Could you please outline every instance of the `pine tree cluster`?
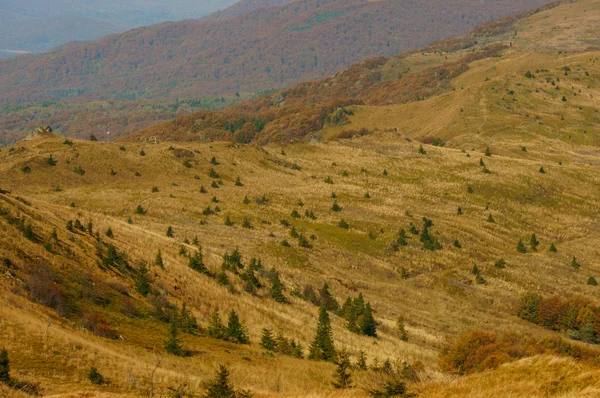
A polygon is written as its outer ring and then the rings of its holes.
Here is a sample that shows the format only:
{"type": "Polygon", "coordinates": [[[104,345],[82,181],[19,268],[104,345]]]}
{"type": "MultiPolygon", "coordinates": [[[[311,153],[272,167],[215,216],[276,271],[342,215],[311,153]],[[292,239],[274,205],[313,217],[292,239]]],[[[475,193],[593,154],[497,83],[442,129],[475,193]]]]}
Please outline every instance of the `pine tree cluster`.
{"type": "Polygon", "coordinates": [[[347,298],[337,314],[347,321],[347,329],[356,334],[361,334],[373,337],[377,337],[377,324],[373,316],[370,303],[364,301],[362,294],[361,292],[355,299],[347,298]]]}

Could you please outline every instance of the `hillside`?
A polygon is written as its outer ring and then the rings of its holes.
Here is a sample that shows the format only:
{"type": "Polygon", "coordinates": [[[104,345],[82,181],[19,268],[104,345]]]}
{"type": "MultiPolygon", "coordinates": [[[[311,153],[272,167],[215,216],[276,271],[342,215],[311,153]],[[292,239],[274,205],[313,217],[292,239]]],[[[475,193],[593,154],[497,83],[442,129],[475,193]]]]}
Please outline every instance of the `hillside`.
{"type": "MultiPolygon", "coordinates": [[[[548,11],[534,10],[482,25],[464,37],[441,42],[428,47],[389,58],[379,57],[362,62],[324,80],[304,83],[288,89],[245,102],[221,112],[201,112],[181,117],[134,134],[129,139],[157,136],[169,140],[194,140],[227,139],[243,143],[251,141],[285,143],[299,139],[319,140],[353,131],[356,135],[361,129],[387,131],[395,129],[412,138],[427,139],[440,138],[458,146],[464,144],[454,132],[463,130],[467,138],[498,129],[506,131],[506,125],[492,121],[482,124],[479,115],[493,114],[514,126],[512,132],[519,133],[524,129],[549,130],[540,119],[544,115],[554,120],[563,112],[573,112],[573,118],[561,120],[561,128],[580,128],[581,113],[577,107],[596,108],[597,102],[592,94],[577,97],[578,89],[589,90],[598,81],[584,69],[596,65],[585,58],[588,50],[600,47],[598,29],[594,23],[597,9],[579,13],[579,5],[571,6],[576,10],[560,19],[551,11],[560,1],[547,6],[548,11]],[[578,23],[583,23],[581,36],[575,36],[572,28],[578,23]],[[560,76],[567,65],[574,69],[574,73],[560,76]],[[566,82],[559,84],[555,80],[556,74],[566,82]],[[570,98],[568,102],[560,101],[564,95],[570,98]],[[527,25],[526,21],[535,21],[536,25],[527,25]],[[534,74],[529,78],[525,76],[527,71],[534,74]],[[519,93],[526,96],[520,102],[519,93]],[[433,111],[438,117],[430,118],[433,111]],[[470,87],[464,90],[466,81],[470,87]]],[[[595,142],[593,135],[586,138],[595,142]]]]}
{"type": "MultiPolygon", "coordinates": [[[[229,368],[232,385],[261,397],[368,397],[373,389],[398,396],[439,397],[597,397],[600,360],[599,238],[600,142],[600,52],[596,47],[600,0],[581,0],[501,21],[477,30],[486,42],[463,49],[470,36],[398,57],[364,62],[323,82],[309,83],[219,112],[190,115],[118,142],[72,140],[42,129],[0,152],[0,337],[10,356],[13,382],[52,396],[203,396],[221,363],[229,368]],[[337,390],[332,384],[337,365],[309,358],[318,324],[324,313],[330,318],[334,349],[349,351],[353,388],[337,390]],[[293,129],[299,118],[322,114],[308,106],[331,87],[333,93],[323,101],[344,100],[348,87],[354,87],[358,104],[335,107],[323,127],[310,132],[293,129]],[[216,308],[227,325],[232,309],[240,318],[250,343],[215,325],[216,308]],[[184,356],[166,352],[172,326],[178,328],[184,356]],[[276,107],[281,110],[272,120],[240,120],[246,111],[262,117],[276,107]],[[260,345],[266,327],[276,336],[276,349],[260,345]],[[109,381],[95,385],[88,376],[93,366],[109,381]],[[255,126],[254,143],[240,144],[222,139],[248,137],[255,126]],[[370,81],[365,71],[380,72],[383,78],[370,81]]],[[[14,392],[0,381],[0,395],[14,392]]]]}
{"type": "MultiPolygon", "coordinates": [[[[246,97],[259,92],[287,87],[303,81],[324,78],[362,60],[376,56],[390,56],[442,39],[466,33],[480,23],[518,11],[549,3],[543,0],[481,2],[477,0],[412,2],[351,0],[296,0],[286,5],[255,9],[257,2],[241,3],[252,10],[238,16],[234,6],[233,17],[184,21],[141,28],[81,45],[35,56],[26,56],[0,61],[0,104],[2,117],[0,135],[20,138],[38,125],[53,125],[56,130],[70,135],[78,131],[71,117],[70,106],[87,107],[76,115],[80,121],[94,126],[88,133],[105,134],[103,111],[96,100],[118,100],[126,102],[137,111],[131,118],[141,121],[147,128],[155,119],[146,101],[151,99],[153,106],[174,106],[163,119],[175,116],[178,110],[177,101],[182,100],[241,94],[246,97]]],[[[113,127],[121,136],[133,132],[141,126],[120,122],[113,127]]]]}

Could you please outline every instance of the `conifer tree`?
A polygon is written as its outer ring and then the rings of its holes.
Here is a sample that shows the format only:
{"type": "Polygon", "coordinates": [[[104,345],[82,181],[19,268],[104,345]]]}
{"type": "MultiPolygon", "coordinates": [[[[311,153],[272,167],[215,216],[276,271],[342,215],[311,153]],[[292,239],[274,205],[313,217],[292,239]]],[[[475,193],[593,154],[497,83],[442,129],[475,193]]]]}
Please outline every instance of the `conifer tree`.
{"type": "Polygon", "coordinates": [[[229,315],[228,324],[226,330],[226,338],[231,341],[236,343],[243,344],[249,344],[249,340],[244,327],[242,323],[241,323],[237,314],[233,309],[229,315]]]}
{"type": "Polygon", "coordinates": [[[351,307],[346,311],[346,315],[345,317],[347,321],[347,326],[346,326],[348,330],[354,333],[361,333],[361,330],[358,324],[358,314],[356,309],[352,304],[351,307]]]}
{"type": "Polygon", "coordinates": [[[367,370],[368,368],[366,360],[367,360],[366,353],[362,350],[360,350],[358,354],[358,356],[356,364],[356,368],[360,370],[367,370]]]}
{"type": "Polygon", "coordinates": [[[337,368],[334,374],[334,380],[332,384],[337,389],[347,389],[352,388],[352,379],[350,371],[350,363],[349,356],[346,350],[342,350],[339,354],[337,360],[337,368]]]}
{"type": "Polygon", "coordinates": [[[270,280],[271,284],[270,295],[276,302],[285,304],[289,302],[287,298],[283,295],[283,287],[281,281],[279,277],[279,273],[273,268],[271,271],[271,276],[270,280]]]}
{"type": "Polygon", "coordinates": [[[165,343],[165,350],[169,353],[178,356],[183,356],[184,351],[178,338],[178,327],[176,322],[172,321],[170,325],[167,339],[165,343]]]}
{"type": "Polygon", "coordinates": [[[319,320],[316,331],[315,337],[310,347],[309,354],[309,359],[326,361],[331,362],[335,360],[336,354],[333,342],[333,336],[328,313],[325,307],[321,306],[319,310],[319,320]]]}
{"type": "Polygon", "coordinates": [[[372,337],[377,337],[377,324],[373,316],[371,307],[369,303],[367,303],[362,313],[362,317],[360,321],[360,326],[361,332],[365,335],[372,337]]]}
{"type": "Polygon", "coordinates": [[[196,318],[187,310],[187,305],[184,301],[179,316],[179,322],[183,331],[187,333],[194,334],[198,327],[196,318]]]}
{"type": "Polygon", "coordinates": [[[557,252],[557,249],[555,245],[553,244],[555,243],[551,243],[549,250],[549,251],[554,253],[557,252]]]}
{"type": "Polygon", "coordinates": [[[272,351],[276,351],[277,349],[277,344],[270,329],[265,328],[262,330],[261,339],[261,346],[267,350],[272,351]]]}
{"type": "Polygon", "coordinates": [[[155,258],[155,265],[160,267],[164,269],[164,262],[163,262],[161,250],[159,249],[155,258]]]}
{"type": "Polygon", "coordinates": [[[337,312],[339,308],[339,304],[330,292],[329,287],[326,281],[323,286],[319,292],[319,297],[320,305],[329,311],[337,312]]]}
{"type": "Polygon", "coordinates": [[[406,232],[404,231],[406,230],[402,229],[399,231],[399,235],[397,241],[398,245],[402,246],[406,246],[408,245],[406,232]]]}
{"type": "Polygon", "coordinates": [[[174,236],[174,232],[171,226],[169,226],[167,230],[166,235],[168,237],[172,237],[174,236]]]}
{"type": "Polygon", "coordinates": [[[5,383],[10,383],[11,380],[10,375],[10,363],[8,355],[8,351],[4,348],[0,350],[0,382],[5,383]]]}
{"type": "Polygon", "coordinates": [[[191,257],[190,255],[188,261],[188,265],[191,269],[208,275],[209,274],[208,270],[204,264],[203,261],[203,253],[201,248],[199,248],[191,257]]]}
{"type": "Polygon", "coordinates": [[[332,211],[337,212],[343,211],[342,210],[342,209],[337,202],[338,201],[334,201],[333,205],[332,206],[332,211]]]}
{"type": "Polygon", "coordinates": [[[403,341],[408,341],[408,333],[405,328],[404,319],[402,315],[398,317],[396,325],[399,338],[403,341]]]}
{"type": "Polygon", "coordinates": [[[220,316],[219,309],[220,308],[216,307],[210,317],[207,329],[207,334],[211,337],[217,339],[221,339],[225,338],[226,331],[225,327],[222,322],[220,316]]]}
{"type": "Polygon", "coordinates": [[[150,291],[150,282],[148,274],[148,269],[145,262],[141,264],[141,265],[136,276],[135,281],[136,290],[143,296],[147,296],[150,291]]]}
{"type": "Polygon", "coordinates": [[[220,365],[220,367],[214,380],[207,383],[206,387],[207,391],[203,398],[236,398],[237,396],[236,392],[230,384],[229,377],[229,370],[224,365],[220,365]]]}
{"type": "Polygon", "coordinates": [[[524,244],[522,240],[519,240],[519,242],[517,246],[517,251],[521,253],[526,253],[527,251],[524,244]]]}
{"type": "Polygon", "coordinates": [[[587,285],[592,286],[597,286],[598,284],[595,278],[593,277],[595,276],[591,276],[588,278],[587,285]]]}
{"type": "Polygon", "coordinates": [[[538,246],[539,246],[539,243],[536,238],[536,234],[534,232],[531,236],[530,243],[531,249],[534,251],[536,251],[538,246]]]}
{"type": "Polygon", "coordinates": [[[292,356],[299,359],[303,359],[303,347],[298,343],[296,343],[294,339],[291,339],[290,344],[290,345],[292,352],[292,356]]]}

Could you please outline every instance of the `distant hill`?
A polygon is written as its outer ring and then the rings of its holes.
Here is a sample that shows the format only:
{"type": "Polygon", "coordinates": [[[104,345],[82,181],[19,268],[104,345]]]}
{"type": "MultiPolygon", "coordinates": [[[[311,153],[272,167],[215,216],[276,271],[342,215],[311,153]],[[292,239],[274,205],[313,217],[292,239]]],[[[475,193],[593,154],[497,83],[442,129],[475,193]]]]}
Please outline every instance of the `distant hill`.
{"type": "Polygon", "coordinates": [[[261,8],[265,8],[275,6],[279,6],[284,5],[290,3],[295,0],[242,0],[229,7],[220,11],[218,11],[205,18],[210,19],[224,19],[233,17],[238,16],[251,11],[261,8]]]}
{"type": "MultiPolygon", "coordinates": [[[[111,33],[116,33],[141,26],[190,18],[198,18],[233,4],[236,0],[205,0],[201,1],[185,0],[173,0],[166,5],[164,1],[152,0],[148,1],[134,0],[117,1],[113,0],[94,2],[79,0],[72,1],[62,0],[43,1],[39,0],[4,0],[0,5],[0,50],[20,50],[36,53],[43,52],[69,41],[76,40],[85,41],[92,40],[111,33]]],[[[0,57],[16,55],[8,51],[0,52],[0,57]]]]}
{"type": "Polygon", "coordinates": [[[263,91],[288,87],[303,81],[318,79],[331,75],[359,61],[376,56],[391,56],[441,39],[466,33],[478,24],[510,13],[545,4],[547,0],[508,0],[489,2],[474,0],[449,1],[429,0],[417,2],[350,0],[295,0],[286,5],[260,8],[261,5],[280,4],[282,0],[242,2],[224,13],[232,17],[214,16],[200,20],[190,20],[141,28],[88,43],[36,56],[26,56],[0,61],[0,104],[9,107],[1,109],[0,133],[18,138],[39,124],[51,124],[63,133],[84,136],[92,132],[104,133],[107,125],[106,115],[98,111],[98,100],[126,101],[135,111],[134,123],[111,123],[120,134],[126,134],[149,125],[156,120],[155,114],[148,118],[148,105],[129,101],[142,100],[174,104],[174,110],[161,113],[163,119],[191,111],[178,107],[178,100],[234,95],[238,92],[242,97],[263,91]],[[74,122],[73,106],[80,108],[86,103],[94,110],[82,109],[74,122]],[[236,16],[240,8],[253,10],[236,16]],[[83,131],[81,121],[91,127],[83,131]]]}
{"type": "MultiPolygon", "coordinates": [[[[373,120],[377,121],[376,127],[385,129],[404,128],[409,119],[406,114],[400,115],[397,110],[388,109],[389,115],[372,109],[410,103],[422,103],[429,98],[437,98],[457,89],[453,81],[469,71],[473,64],[481,60],[500,59],[517,41],[522,49],[535,50],[543,43],[542,50],[556,52],[584,51],[591,46],[600,46],[596,31],[591,27],[588,37],[567,41],[565,36],[552,40],[541,41],[541,37],[519,35],[521,20],[560,5],[560,1],[535,9],[526,11],[478,26],[469,35],[435,43],[429,46],[406,52],[390,58],[380,57],[372,58],[356,64],[330,77],[320,80],[307,82],[242,103],[220,112],[202,111],[159,124],[132,135],[128,139],[142,139],[149,136],[157,136],[162,139],[187,141],[230,140],[245,143],[255,141],[261,144],[270,142],[287,143],[299,140],[314,140],[327,139],[329,129],[343,136],[359,135],[362,128],[373,130],[373,120]],[[360,123],[353,117],[354,109],[362,109],[366,107],[376,115],[360,123]]],[[[438,135],[447,135],[441,122],[444,109],[438,109],[439,113],[433,112],[434,106],[429,102],[421,108],[420,119],[410,113],[410,128],[419,132],[427,125],[434,125],[431,131],[438,135]]],[[[453,124],[460,114],[444,121],[453,124]]],[[[542,31],[540,36],[549,35],[542,31]]],[[[468,126],[476,130],[477,126],[468,126]]]]}

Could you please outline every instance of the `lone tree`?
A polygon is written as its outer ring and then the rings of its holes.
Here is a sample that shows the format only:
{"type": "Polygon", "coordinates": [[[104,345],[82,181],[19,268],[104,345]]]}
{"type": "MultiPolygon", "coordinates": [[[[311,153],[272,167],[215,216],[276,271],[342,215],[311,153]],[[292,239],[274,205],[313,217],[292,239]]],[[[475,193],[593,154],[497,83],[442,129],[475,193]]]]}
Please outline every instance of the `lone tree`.
{"type": "Polygon", "coordinates": [[[166,235],[168,237],[173,237],[174,235],[174,234],[173,230],[171,226],[169,226],[167,230],[166,235]]]}
{"type": "Polygon", "coordinates": [[[169,353],[178,356],[184,356],[184,351],[178,338],[178,333],[179,333],[177,324],[174,320],[170,325],[167,339],[165,343],[165,350],[169,353]]]}
{"type": "Polygon", "coordinates": [[[100,385],[104,383],[104,377],[95,367],[91,367],[88,373],[88,378],[92,384],[100,385]]]}
{"type": "Polygon", "coordinates": [[[9,383],[11,379],[10,378],[10,364],[7,351],[4,347],[0,352],[0,382],[5,383],[9,383]]]}
{"type": "Polygon", "coordinates": [[[328,313],[323,305],[319,310],[319,320],[316,331],[315,337],[310,347],[309,354],[309,359],[332,362],[336,359],[336,354],[333,342],[333,336],[328,313]]]}
{"type": "Polygon", "coordinates": [[[402,315],[398,317],[397,322],[397,330],[399,338],[403,341],[408,341],[408,333],[405,327],[404,318],[402,315]]]}
{"type": "Polygon", "coordinates": [[[337,389],[348,389],[353,387],[352,382],[352,377],[350,371],[350,363],[349,356],[346,350],[342,350],[339,354],[337,362],[337,368],[334,374],[334,380],[332,384],[337,389]]]}

